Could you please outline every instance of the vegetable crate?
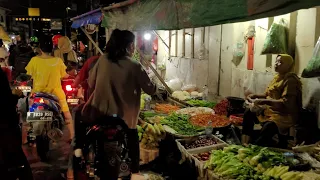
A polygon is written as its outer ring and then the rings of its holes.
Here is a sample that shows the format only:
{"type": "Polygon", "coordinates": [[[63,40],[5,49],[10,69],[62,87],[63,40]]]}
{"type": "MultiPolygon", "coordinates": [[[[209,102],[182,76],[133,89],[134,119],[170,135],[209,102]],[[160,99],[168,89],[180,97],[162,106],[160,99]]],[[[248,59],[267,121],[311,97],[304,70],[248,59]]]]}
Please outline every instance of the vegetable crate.
{"type": "Polygon", "coordinates": [[[193,160],[197,159],[192,155],[195,154],[197,152],[201,153],[202,152],[206,152],[210,151],[214,149],[219,149],[228,146],[228,144],[222,140],[217,137],[213,135],[212,134],[212,138],[218,143],[212,145],[206,146],[190,149],[186,149],[185,146],[194,142],[198,139],[200,138],[204,138],[207,136],[201,136],[193,138],[187,139],[180,139],[176,140],[177,146],[180,151],[182,155],[182,159],[183,161],[187,159],[191,162],[195,162],[195,163],[199,170],[199,174],[200,176],[204,176],[203,167],[204,164],[200,163],[202,162],[196,162],[193,160]]]}
{"type": "MultiPolygon", "coordinates": [[[[217,144],[214,146],[210,146],[202,148],[198,148],[190,150],[187,152],[191,155],[191,159],[192,157],[194,163],[198,170],[200,178],[201,177],[207,177],[207,171],[208,170],[204,169],[205,163],[207,161],[202,161],[197,158],[196,156],[197,154],[211,152],[213,150],[223,149],[224,147],[229,146],[225,143],[221,143],[223,144],[217,144]]],[[[208,178],[204,178],[206,179],[208,178]]]]}

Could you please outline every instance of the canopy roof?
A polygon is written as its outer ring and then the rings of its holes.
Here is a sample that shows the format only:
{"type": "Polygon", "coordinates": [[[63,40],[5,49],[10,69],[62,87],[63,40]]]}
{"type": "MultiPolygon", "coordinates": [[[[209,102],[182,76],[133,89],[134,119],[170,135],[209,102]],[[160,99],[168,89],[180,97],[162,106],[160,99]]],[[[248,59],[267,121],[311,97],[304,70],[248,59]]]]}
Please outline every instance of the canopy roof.
{"type": "Polygon", "coordinates": [[[116,28],[134,30],[174,30],[186,28],[192,28],[217,25],[221,24],[239,22],[262,18],[280,15],[292,12],[296,10],[314,7],[320,5],[320,0],[139,0],[129,0],[121,3],[111,5],[111,6],[89,12],[71,19],[73,21],[72,28],[78,28],[90,24],[99,24],[102,20],[102,26],[114,29],[116,28]]]}
{"type": "Polygon", "coordinates": [[[142,0],[125,7],[112,9],[105,12],[102,24],[104,27],[134,30],[173,30],[187,28],[193,28],[245,21],[262,18],[284,14],[300,9],[310,8],[315,6],[320,5],[320,0],[142,0]]]}
{"type": "Polygon", "coordinates": [[[73,28],[77,28],[88,25],[89,24],[100,24],[101,21],[103,16],[100,8],[95,10],[91,11],[82,15],[75,17],[71,19],[73,22],[71,26],[73,28]]]}

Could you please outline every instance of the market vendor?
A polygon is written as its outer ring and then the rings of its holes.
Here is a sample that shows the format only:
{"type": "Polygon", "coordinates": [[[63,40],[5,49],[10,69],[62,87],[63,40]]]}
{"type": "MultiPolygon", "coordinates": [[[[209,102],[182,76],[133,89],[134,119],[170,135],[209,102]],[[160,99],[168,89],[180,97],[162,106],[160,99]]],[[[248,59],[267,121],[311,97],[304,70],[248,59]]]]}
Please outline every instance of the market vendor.
{"type": "Polygon", "coordinates": [[[277,73],[267,88],[265,93],[261,95],[252,94],[247,97],[248,102],[254,104],[254,108],[248,108],[244,115],[242,135],[242,144],[248,144],[253,133],[253,128],[255,123],[262,123],[262,127],[260,135],[256,141],[251,143],[263,146],[269,146],[273,144],[272,139],[274,135],[279,135],[280,144],[282,135],[286,135],[289,133],[289,129],[295,125],[301,108],[302,108],[302,84],[298,76],[293,72],[294,66],[294,59],[289,55],[285,54],[281,54],[277,56],[275,64],[275,70],[277,73]]]}

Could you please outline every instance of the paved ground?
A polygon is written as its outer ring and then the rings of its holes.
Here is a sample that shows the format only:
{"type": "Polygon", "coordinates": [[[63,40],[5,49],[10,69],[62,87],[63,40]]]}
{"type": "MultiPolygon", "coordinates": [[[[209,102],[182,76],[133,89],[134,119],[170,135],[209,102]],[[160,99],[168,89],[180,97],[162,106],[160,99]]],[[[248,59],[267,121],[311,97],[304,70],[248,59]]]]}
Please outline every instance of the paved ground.
{"type": "Polygon", "coordinates": [[[49,160],[47,163],[40,162],[38,158],[37,159],[37,155],[35,147],[29,147],[28,145],[24,145],[23,148],[26,155],[33,171],[34,177],[35,180],[62,180],[67,179],[65,174],[67,170],[68,160],[68,158],[70,146],[67,142],[68,137],[67,136],[67,130],[64,131],[64,136],[59,142],[55,143],[50,143],[49,160]]]}

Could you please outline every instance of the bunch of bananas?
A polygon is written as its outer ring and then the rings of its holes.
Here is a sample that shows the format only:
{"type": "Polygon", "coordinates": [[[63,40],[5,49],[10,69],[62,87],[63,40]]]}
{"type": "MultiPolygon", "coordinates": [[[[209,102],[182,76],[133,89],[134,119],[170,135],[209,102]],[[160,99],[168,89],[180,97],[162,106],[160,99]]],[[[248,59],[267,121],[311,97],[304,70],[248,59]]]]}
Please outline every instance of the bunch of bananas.
{"type": "Polygon", "coordinates": [[[154,149],[158,148],[159,144],[160,141],[165,138],[165,131],[162,125],[160,124],[155,124],[145,123],[140,126],[138,124],[137,128],[139,137],[139,139],[143,148],[148,149],[154,149]]]}

